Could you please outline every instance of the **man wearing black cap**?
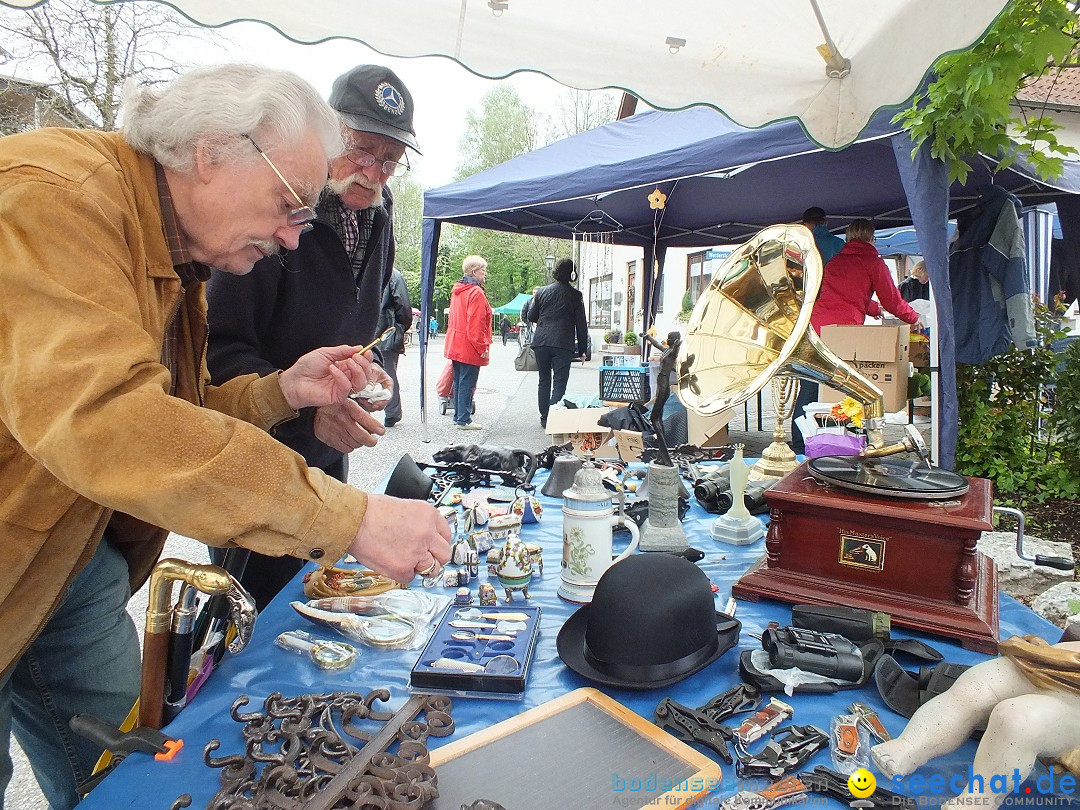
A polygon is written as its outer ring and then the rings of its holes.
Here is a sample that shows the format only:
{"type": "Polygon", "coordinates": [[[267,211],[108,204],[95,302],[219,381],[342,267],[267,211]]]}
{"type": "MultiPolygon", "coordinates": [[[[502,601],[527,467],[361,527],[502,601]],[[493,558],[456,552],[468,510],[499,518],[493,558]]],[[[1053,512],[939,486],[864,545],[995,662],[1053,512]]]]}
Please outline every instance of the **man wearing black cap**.
{"type": "MultiPolygon", "coordinates": [[[[378,65],[359,65],[337,78],[327,102],[338,112],[346,129],[346,152],[330,161],[328,182],[316,206],[317,218],[294,250],[258,262],[250,275],[238,276],[215,272],[207,288],[210,333],[207,361],[214,383],[248,373],[273,374],[316,346],[365,345],[375,340],[384,290],[392,274],[395,251],[392,216],[392,195],[385,182],[408,171],[406,148],[419,152],[414,130],[412,95],[392,70],[378,65]]],[[[345,482],[349,452],[361,446],[373,447],[386,429],[369,411],[383,410],[386,403],[348,400],[343,404],[302,410],[299,417],[276,428],[276,438],[302,455],[308,463],[345,482]]],[[[289,557],[275,558],[252,554],[242,579],[261,610],[300,569],[302,561],[289,557]]],[[[377,364],[373,366],[383,387],[394,385],[377,364]]]]}

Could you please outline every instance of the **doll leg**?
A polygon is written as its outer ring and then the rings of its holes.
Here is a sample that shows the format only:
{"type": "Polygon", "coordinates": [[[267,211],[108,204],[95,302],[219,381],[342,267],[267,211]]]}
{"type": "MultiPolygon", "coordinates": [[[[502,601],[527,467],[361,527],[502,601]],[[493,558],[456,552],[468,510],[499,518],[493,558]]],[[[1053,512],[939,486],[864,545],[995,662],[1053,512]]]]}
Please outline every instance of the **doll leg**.
{"type": "Polygon", "coordinates": [[[1018,772],[1024,778],[1031,774],[1037,756],[1060,756],[1080,746],[1080,696],[1070,693],[1041,691],[1002,701],[992,711],[985,733],[977,749],[972,768],[974,778],[955,802],[947,803],[945,807],[970,806],[971,801],[961,801],[967,797],[979,797],[986,802],[980,806],[992,808],[999,806],[1007,794],[992,792],[991,780],[995,775],[1006,776],[1009,791],[1015,788],[1014,773],[1018,772]]]}
{"type": "Polygon", "coordinates": [[[906,776],[931,759],[955,750],[968,738],[977,725],[987,720],[995,706],[1003,700],[1035,691],[1032,685],[1008,659],[996,658],[979,664],[964,672],[947,691],[935,697],[916,711],[899,737],[872,747],[872,759],[889,778],[898,775],[906,776]]]}

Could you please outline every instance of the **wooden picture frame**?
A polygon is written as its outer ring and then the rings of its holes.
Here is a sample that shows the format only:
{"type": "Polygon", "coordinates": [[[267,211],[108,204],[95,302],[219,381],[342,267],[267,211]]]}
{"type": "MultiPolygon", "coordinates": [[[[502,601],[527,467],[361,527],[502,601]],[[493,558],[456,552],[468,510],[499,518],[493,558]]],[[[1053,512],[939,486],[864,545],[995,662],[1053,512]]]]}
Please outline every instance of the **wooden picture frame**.
{"type": "Polygon", "coordinates": [[[722,770],[718,764],[595,688],[581,688],[430,752],[430,763],[439,778],[440,797],[426,806],[431,810],[455,810],[478,799],[487,799],[518,810],[544,810],[557,806],[596,807],[617,805],[625,810],[676,810],[721,787],[722,770]],[[538,742],[550,743],[550,750],[538,746],[538,742]]]}

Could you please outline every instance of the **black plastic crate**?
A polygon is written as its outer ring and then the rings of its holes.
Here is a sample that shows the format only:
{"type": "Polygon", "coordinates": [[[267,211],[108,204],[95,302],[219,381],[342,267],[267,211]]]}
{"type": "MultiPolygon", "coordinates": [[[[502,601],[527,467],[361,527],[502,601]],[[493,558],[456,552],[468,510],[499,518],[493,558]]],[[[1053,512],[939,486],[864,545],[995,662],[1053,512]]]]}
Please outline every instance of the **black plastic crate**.
{"type": "Polygon", "coordinates": [[[640,366],[634,367],[615,367],[601,366],[600,371],[599,396],[602,401],[629,402],[647,402],[650,398],[650,393],[648,369],[640,366]]]}

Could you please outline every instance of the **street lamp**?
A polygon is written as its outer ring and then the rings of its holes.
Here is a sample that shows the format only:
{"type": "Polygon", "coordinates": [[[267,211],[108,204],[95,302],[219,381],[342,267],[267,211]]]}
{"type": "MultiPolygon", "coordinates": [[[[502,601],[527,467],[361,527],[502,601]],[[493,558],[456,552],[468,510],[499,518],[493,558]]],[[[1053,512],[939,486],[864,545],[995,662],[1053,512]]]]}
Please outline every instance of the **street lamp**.
{"type": "Polygon", "coordinates": [[[546,273],[546,282],[551,284],[552,274],[555,263],[555,258],[552,254],[545,257],[546,273]]]}

